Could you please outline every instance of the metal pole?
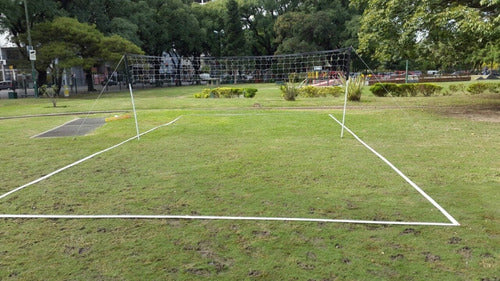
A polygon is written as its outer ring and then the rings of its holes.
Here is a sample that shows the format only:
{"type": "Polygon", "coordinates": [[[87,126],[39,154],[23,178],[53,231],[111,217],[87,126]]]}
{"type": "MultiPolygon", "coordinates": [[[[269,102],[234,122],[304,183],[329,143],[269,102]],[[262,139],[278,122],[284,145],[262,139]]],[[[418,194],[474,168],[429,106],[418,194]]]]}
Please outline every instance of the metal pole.
{"type": "MultiPolygon", "coordinates": [[[[26,19],[27,28],[28,36],[28,40],[29,44],[28,49],[28,54],[30,49],[31,51],[32,46],[32,42],[31,38],[30,27],[29,21],[27,4],[27,0],[24,0],[25,13],[26,19]]],[[[34,93],[35,97],[38,97],[38,91],[37,80],[34,62],[33,60],[29,60],[31,61],[32,74],[34,93]]]]}
{"type": "Polygon", "coordinates": [[[405,79],[405,83],[408,83],[408,60],[406,60],[406,66],[405,79]]]}

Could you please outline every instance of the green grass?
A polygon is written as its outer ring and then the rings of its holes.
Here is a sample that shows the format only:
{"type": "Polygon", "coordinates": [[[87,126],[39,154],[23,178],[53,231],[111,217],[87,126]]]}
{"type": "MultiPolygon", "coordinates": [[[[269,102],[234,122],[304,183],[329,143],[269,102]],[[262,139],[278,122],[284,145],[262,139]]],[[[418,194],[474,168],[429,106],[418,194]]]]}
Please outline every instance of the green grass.
{"type": "MultiPolygon", "coordinates": [[[[498,203],[500,176],[498,154],[499,122],[475,122],[464,115],[450,118],[447,109],[465,108],[481,114],[481,108],[499,108],[500,96],[491,94],[472,96],[454,92],[451,96],[403,98],[377,98],[365,93],[361,103],[350,103],[346,125],[404,172],[462,224],[458,227],[358,225],[354,224],[279,222],[158,220],[34,220],[0,219],[0,280],[374,280],[498,280],[500,232],[498,203]]],[[[384,164],[349,135],[339,139],[340,128],[327,114],[341,115],[342,98],[299,99],[295,102],[284,102],[276,85],[262,84],[255,99],[195,99],[192,94],[203,87],[173,88],[135,91],[139,127],[144,131],[183,115],[175,124],[162,128],[9,196],[0,201],[0,213],[57,214],[160,214],[261,216],[446,222],[446,218],[384,164]],[[253,107],[258,102],[263,108],[253,107]]],[[[134,119],[110,122],[86,137],[38,139],[30,137],[76,118],[71,115],[0,120],[1,194],[134,135],[134,119]]],[[[128,93],[105,94],[97,102],[90,96],[61,99],[58,108],[51,108],[48,99],[1,100],[0,117],[95,110],[131,110],[128,93]]],[[[114,114],[91,115],[106,117],[114,114]]]]}

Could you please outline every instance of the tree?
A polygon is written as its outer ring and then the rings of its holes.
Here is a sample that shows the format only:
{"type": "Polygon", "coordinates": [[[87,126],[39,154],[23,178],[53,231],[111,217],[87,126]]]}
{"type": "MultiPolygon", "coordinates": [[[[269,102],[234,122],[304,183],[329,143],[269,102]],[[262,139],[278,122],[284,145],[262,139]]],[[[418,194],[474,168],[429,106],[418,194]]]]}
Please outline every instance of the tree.
{"type": "Polygon", "coordinates": [[[475,55],[480,50],[487,48],[489,43],[498,46],[500,35],[499,23],[500,24],[498,4],[498,0],[466,0],[456,1],[420,0],[416,1],[404,0],[354,0],[355,5],[365,7],[359,34],[360,45],[359,50],[365,54],[370,54],[384,66],[389,67],[405,59],[412,59],[424,67],[451,69],[458,67],[474,67],[481,63],[475,55]]]}
{"type": "Polygon", "coordinates": [[[227,11],[227,15],[225,23],[225,28],[224,30],[226,38],[226,44],[224,52],[224,56],[240,56],[246,54],[246,40],[245,40],[243,28],[241,20],[241,15],[239,10],[238,3],[234,0],[229,0],[226,5],[227,11]]]}
{"type": "Polygon", "coordinates": [[[346,1],[335,0],[333,1],[305,1],[295,11],[286,13],[278,17],[274,26],[274,29],[276,33],[277,53],[288,53],[332,49],[343,47],[347,47],[356,43],[356,37],[357,25],[351,24],[353,19],[357,19],[357,11],[348,7],[346,1]]]}
{"type": "MultiPolygon", "coordinates": [[[[28,46],[28,41],[26,37],[27,27],[24,1],[4,0],[0,2],[0,32],[5,31],[10,35],[9,38],[18,48],[25,60],[16,62],[17,63],[16,68],[29,68],[29,57],[26,46],[28,46]]],[[[30,28],[32,28],[39,23],[53,19],[54,17],[64,15],[64,11],[60,10],[57,2],[53,0],[39,0],[37,1],[29,1],[27,5],[30,28]]],[[[40,82],[45,83],[46,77],[46,69],[39,65],[39,61],[35,62],[36,68],[39,72],[38,79],[38,84],[41,85],[40,82]]]]}
{"type": "MultiPolygon", "coordinates": [[[[59,17],[52,21],[41,23],[35,26],[32,33],[33,41],[37,47],[37,69],[40,73],[44,73],[47,68],[55,69],[55,62],[57,58],[59,68],[65,68],[73,66],[81,66],[86,73],[88,85],[88,91],[94,90],[91,72],[91,68],[106,61],[112,61],[117,62],[124,53],[142,53],[139,47],[127,40],[122,38],[117,35],[106,37],[92,25],[85,23],[80,23],[76,19],[64,17],[59,17]]],[[[58,76],[56,82],[59,89],[61,88],[61,77],[58,76]]]]}

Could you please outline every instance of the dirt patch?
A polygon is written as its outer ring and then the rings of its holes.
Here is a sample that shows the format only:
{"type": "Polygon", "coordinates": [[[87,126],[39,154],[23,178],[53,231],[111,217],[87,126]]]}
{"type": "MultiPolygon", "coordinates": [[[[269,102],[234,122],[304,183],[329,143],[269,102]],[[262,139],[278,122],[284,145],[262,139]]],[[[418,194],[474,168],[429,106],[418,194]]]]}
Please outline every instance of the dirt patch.
{"type": "Polygon", "coordinates": [[[424,252],[421,254],[425,255],[425,261],[428,262],[436,262],[441,260],[440,256],[432,254],[433,253],[428,252],[424,252]]]}
{"type": "Polygon", "coordinates": [[[206,269],[200,268],[190,268],[184,271],[186,272],[195,275],[208,277],[209,275],[210,277],[210,271],[206,269]]]}
{"type": "Polygon", "coordinates": [[[448,244],[456,244],[460,243],[462,239],[458,237],[451,237],[448,242],[448,244]]]}
{"type": "Polygon", "coordinates": [[[390,256],[391,260],[400,260],[404,259],[404,255],[400,254],[395,254],[397,255],[392,255],[390,256]]]}
{"type": "Polygon", "coordinates": [[[462,248],[457,251],[457,252],[465,258],[469,259],[471,257],[472,253],[472,249],[470,247],[466,246],[462,248]]]}
{"type": "Polygon", "coordinates": [[[480,105],[468,106],[446,107],[432,108],[432,111],[439,114],[450,117],[463,119],[467,119],[480,122],[487,122],[500,123],[500,104],[496,105],[480,105]]]}
{"type": "Polygon", "coordinates": [[[251,270],[248,274],[248,276],[254,277],[258,277],[262,275],[262,273],[260,271],[256,270],[251,270]]]}
{"type": "Polygon", "coordinates": [[[301,262],[300,260],[298,263],[297,261],[297,264],[301,269],[306,270],[311,270],[315,269],[315,265],[301,262]]]}
{"type": "Polygon", "coordinates": [[[411,234],[416,235],[420,234],[420,231],[416,230],[412,228],[407,228],[401,232],[400,235],[404,235],[411,234]]]}

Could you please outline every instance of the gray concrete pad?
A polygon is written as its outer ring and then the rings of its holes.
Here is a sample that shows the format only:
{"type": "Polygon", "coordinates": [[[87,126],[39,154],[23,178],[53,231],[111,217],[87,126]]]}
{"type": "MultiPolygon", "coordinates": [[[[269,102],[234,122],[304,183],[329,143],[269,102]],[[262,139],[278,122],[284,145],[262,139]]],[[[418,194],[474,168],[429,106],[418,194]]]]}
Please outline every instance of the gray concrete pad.
{"type": "Polygon", "coordinates": [[[66,123],[60,126],[45,132],[38,135],[34,136],[34,138],[61,137],[76,136],[82,136],[92,132],[106,123],[104,118],[87,118],[83,119],[76,119],[66,123]]]}

